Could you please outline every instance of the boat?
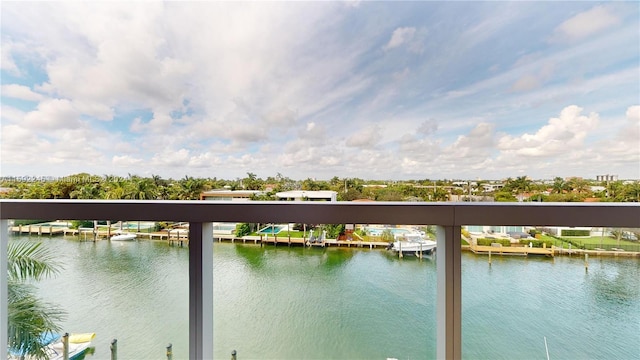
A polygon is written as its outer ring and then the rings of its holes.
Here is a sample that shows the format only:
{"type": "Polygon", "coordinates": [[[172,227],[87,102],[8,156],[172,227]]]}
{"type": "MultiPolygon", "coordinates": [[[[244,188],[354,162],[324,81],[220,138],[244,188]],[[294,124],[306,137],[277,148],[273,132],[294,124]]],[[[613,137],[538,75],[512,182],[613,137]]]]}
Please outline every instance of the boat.
{"type": "MultiPolygon", "coordinates": [[[[69,334],[68,343],[68,360],[80,359],[84,353],[90,348],[91,342],[95,336],[95,333],[80,333],[78,334],[69,334]]],[[[45,347],[50,360],[59,360],[64,359],[64,347],[62,337],[58,336],[58,340],[50,343],[45,347]]]]}
{"type": "MultiPolygon", "coordinates": [[[[68,349],[67,358],[70,360],[81,359],[84,354],[90,349],[91,342],[95,336],[95,333],[78,333],[76,334],[68,334],[68,349]]],[[[54,360],[60,360],[65,359],[63,338],[60,334],[46,333],[41,335],[40,342],[44,348],[44,351],[46,355],[45,359],[54,360]]],[[[8,359],[34,359],[33,355],[25,355],[22,351],[18,350],[16,351],[12,351],[8,359]]]]}
{"type": "Polygon", "coordinates": [[[121,233],[116,235],[115,235],[110,238],[111,241],[131,241],[135,239],[136,238],[136,234],[132,233],[121,233]]]}
{"type": "Polygon", "coordinates": [[[388,249],[397,252],[402,252],[402,254],[411,254],[420,255],[431,254],[435,250],[437,242],[431,240],[425,239],[419,234],[405,234],[396,237],[394,242],[389,245],[388,249]]]}

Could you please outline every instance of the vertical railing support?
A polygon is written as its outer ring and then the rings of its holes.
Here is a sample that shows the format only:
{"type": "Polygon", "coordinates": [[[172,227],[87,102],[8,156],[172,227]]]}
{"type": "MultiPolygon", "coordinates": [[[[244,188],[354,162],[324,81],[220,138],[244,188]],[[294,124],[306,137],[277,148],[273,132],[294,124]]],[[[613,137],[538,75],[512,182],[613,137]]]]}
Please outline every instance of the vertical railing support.
{"type": "Polygon", "coordinates": [[[436,230],[437,240],[437,309],[437,359],[457,360],[461,358],[461,241],[461,226],[437,226],[436,230]]]}
{"type": "Polygon", "coordinates": [[[189,227],[189,358],[193,360],[208,359],[213,359],[213,223],[190,222],[189,227]]]}
{"type": "Polygon", "coordinates": [[[0,340],[0,353],[4,358],[8,352],[7,344],[8,334],[8,317],[7,313],[8,309],[8,286],[7,249],[9,233],[8,224],[8,220],[2,219],[0,222],[0,340]]]}

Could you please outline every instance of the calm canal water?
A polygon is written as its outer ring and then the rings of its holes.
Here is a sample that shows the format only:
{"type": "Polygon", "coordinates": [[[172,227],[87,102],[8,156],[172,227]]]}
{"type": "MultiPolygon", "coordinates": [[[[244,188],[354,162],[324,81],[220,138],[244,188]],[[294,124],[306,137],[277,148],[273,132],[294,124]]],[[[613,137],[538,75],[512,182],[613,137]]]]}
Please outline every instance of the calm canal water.
{"type": "MultiPolygon", "coordinates": [[[[214,249],[214,349],[216,358],[229,359],[232,350],[237,350],[239,359],[420,359],[435,358],[436,325],[435,318],[436,268],[435,259],[397,259],[383,251],[339,248],[313,249],[215,243],[214,249]]],[[[584,268],[584,259],[561,257],[555,259],[493,256],[490,268],[487,257],[463,253],[463,357],[471,359],[546,359],[544,336],[547,340],[550,359],[640,359],[640,263],[637,259],[591,258],[588,273],[584,268]]],[[[186,248],[170,247],[165,243],[146,241],[112,243],[108,241],[84,242],[62,238],[42,238],[43,243],[61,257],[65,268],[57,277],[37,283],[41,297],[67,309],[68,316],[62,327],[68,332],[96,332],[95,355],[86,359],[110,359],[110,340],[118,338],[118,359],[165,359],[165,347],[172,342],[175,360],[188,358],[188,253],[186,248]]]]}

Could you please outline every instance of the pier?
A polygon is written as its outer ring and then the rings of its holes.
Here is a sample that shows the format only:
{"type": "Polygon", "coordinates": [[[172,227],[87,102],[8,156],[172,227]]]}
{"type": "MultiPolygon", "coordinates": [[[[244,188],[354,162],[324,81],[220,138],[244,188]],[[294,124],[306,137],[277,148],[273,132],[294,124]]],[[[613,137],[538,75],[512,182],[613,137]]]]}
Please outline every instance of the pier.
{"type": "Polygon", "coordinates": [[[233,243],[238,242],[263,245],[268,245],[281,246],[285,245],[290,246],[327,247],[346,247],[367,248],[371,249],[378,248],[385,248],[390,244],[387,242],[381,242],[357,240],[350,241],[346,240],[326,239],[322,241],[311,241],[307,238],[300,238],[284,236],[282,237],[261,235],[259,236],[252,236],[236,237],[235,235],[223,234],[214,234],[214,241],[223,242],[229,242],[233,243]]]}
{"type": "Polygon", "coordinates": [[[495,246],[469,245],[469,249],[476,254],[520,255],[526,256],[529,255],[534,255],[555,256],[555,247],[547,248],[545,247],[541,248],[527,247],[529,246],[519,247],[495,246]]]}
{"type": "MultiPolygon", "coordinates": [[[[234,243],[239,242],[246,244],[282,246],[334,247],[347,247],[377,249],[385,249],[389,244],[383,241],[347,240],[328,239],[311,241],[307,238],[267,235],[251,235],[240,237],[230,234],[213,233],[213,241],[234,243]]],[[[640,252],[628,251],[615,248],[608,250],[597,248],[593,250],[563,248],[554,246],[539,248],[524,246],[484,246],[469,244],[471,245],[462,245],[462,250],[484,255],[490,254],[495,255],[519,255],[523,256],[534,255],[548,256],[553,257],[557,255],[572,256],[583,256],[587,254],[593,256],[620,257],[640,257],[640,252]]],[[[67,227],[33,224],[29,225],[11,226],[8,231],[15,234],[26,234],[40,236],[75,236],[84,241],[90,241],[108,239],[119,231],[102,227],[96,229],[88,228],[72,229],[67,227]]],[[[180,227],[151,232],[125,232],[136,234],[137,238],[144,239],[166,241],[170,244],[182,247],[189,245],[189,227],[180,227]]]]}

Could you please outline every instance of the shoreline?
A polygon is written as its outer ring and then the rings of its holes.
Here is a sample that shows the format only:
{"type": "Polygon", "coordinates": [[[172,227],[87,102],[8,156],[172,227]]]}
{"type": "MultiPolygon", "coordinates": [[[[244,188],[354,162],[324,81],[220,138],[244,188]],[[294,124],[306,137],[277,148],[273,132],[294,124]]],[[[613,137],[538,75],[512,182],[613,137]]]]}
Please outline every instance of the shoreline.
{"type": "MultiPolygon", "coordinates": [[[[229,234],[214,234],[212,236],[212,241],[260,245],[285,246],[330,247],[365,248],[372,249],[386,249],[389,242],[375,241],[326,239],[321,242],[311,242],[307,239],[303,238],[268,236],[264,235],[239,237],[229,234]]],[[[472,252],[477,255],[492,255],[548,256],[553,257],[557,255],[564,256],[585,256],[608,257],[640,258],[640,252],[620,250],[608,250],[600,249],[596,250],[559,248],[554,246],[550,248],[508,247],[490,247],[466,245],[461,245],[461,250],[472,252]]],[[[77,229],[42,227],[44,226],[14,226],[9,228],[9,232],[14,235],[20,235],[44,237],[50,237],[59,235],[75,237],[82,241],[96,241],[108,240],[112,232],[100,230],[95,233],[95,240],[93,231],[89,230],[82,231],[77,229]]],[[[132,232],[142,240],[167,241],[169,245],[188,246],[188,229],[175,229],[170,231],[148,232],[132,232]]]]}

